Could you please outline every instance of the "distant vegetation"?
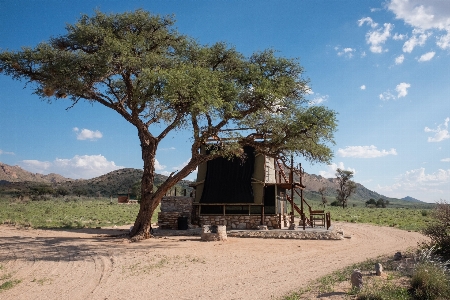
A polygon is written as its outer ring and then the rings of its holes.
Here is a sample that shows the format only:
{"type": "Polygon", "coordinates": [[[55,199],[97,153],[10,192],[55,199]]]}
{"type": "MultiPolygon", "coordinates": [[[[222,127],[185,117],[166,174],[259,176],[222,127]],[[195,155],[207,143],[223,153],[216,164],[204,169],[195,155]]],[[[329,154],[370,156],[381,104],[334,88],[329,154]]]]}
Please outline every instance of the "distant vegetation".
{"type": "MultiPolygon", "coordinates": [[[[133,224],[139,209],[139,204],[118,204],[116,199],[112,202],[106,198],[65,197],[67,198],[52,198],[51,200],[25,201],[21,201],[9,198],[0,198],[0,224],[9,224],[13,225],[37,228],[84,228],[107,227],[133,224]]],[[[152,223],[157,223],[157,217],[158,209],[153,216],[152,223]]]]}
{"type": "Polygon", "coordinates": [[[330,212],[332,221],[341,221],[355,223],[367,223],[382,226],[394,227],[406,230],[419,231],[426,227],[432,220],[429,214],[423,213],[424,209],[404,208],[383,208],[349,207],[344,210],[340,207],[328,207],[326,210],[330,212]]]}
{"type": "MultiPolygon", "coordinates": [[[[396,199],[392,200],[384,209],[381,205],[367,205],[366,201],[353,199],[348,204],[347,209],[342,209],[341,204],[334,200],[338,206],[333,206],[332,202],[325,206],[325,211],[330,212],[332,224],[337,221],[356,223],[365,223],[398,228],[406,230],[420,231],[432,221],[431,212],[435,205],[422,202],[412,202],[396,199]]],[[[306,201],[311,205],[313,209],[324,209],[323,201],[316,199],[312,200],[305,197],[306,201]]],[[[330,198],[331,201],[336,198],[330,198]]]]}
{"type": "MultiPolygon", "coordinates": [[[[11,223],[35,227],[50,228],[68,227],[75,228],[129,224],[133,223],[138,211],[138,205],[122,206],[117,204],[117,194],[129,194],[132,199],[139,199],[140,179],[142,175],[142,170],[128,168],[117,170],[89,180],[71,180],[56,174],[41,176],[26,171],[19,168],[2,164],[3,169],[9,170],[0,176],[0,223],[11,223]],[[23,179],[37,181],[11,182],[14,178],[8,175],[13,173],[23,179]]],[[[316,209],[324,209],[331,212],[332,221],[344,221],[358,223],[370,223],[385,226],[389,226],[409,230],[419,230],[425,227],[430,221],[431,209],[434,205],[408,198],[404,200],[385,197],[367,189],[358,183],[355,193],[348,200],[348,208],[344,210],[340,207],[329,206],[336,200],[336,179],[327,179],[320,176],[305,174],[305,181],[307,188],[304,192],[305,199],[316,209]]],[[[189,181],[181,181],[172,189],[171,193],[181,195],[185,188],[190,193],[189,181]]],[[[155,173],[155,185],[161,184],[168,177],[155,173]]],[[[156,223],[157,212],[153,216],[156,223]]]]}

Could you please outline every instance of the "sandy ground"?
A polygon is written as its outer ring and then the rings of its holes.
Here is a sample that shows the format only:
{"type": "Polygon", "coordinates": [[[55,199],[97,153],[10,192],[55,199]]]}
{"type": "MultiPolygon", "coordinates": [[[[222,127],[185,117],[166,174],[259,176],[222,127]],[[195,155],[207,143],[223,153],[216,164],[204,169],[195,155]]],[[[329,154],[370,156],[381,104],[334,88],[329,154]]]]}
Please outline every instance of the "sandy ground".
{"type": "Polygon", "coordinates": [[[118,229],[50,230],[20,229],[9,226],[0,225],[0,284],[5,281],[20,280],[14,287],[0,292],[0,299],[277,299],[291,291],[306,286],[309,281],[351,264],[386,254],[390,255],[414,246],[425,239],[421,234],[390,228],[358,224],[341,223],[334,225],[344,230],[345,235],[351,235],[351,239],[338,241],[326,240],[292,240],[229,238],[227,242],[202,242],[199,237],[164,237],[151,239],[138,243],[130,243],[108,235],[121,233],[118,229]]]}

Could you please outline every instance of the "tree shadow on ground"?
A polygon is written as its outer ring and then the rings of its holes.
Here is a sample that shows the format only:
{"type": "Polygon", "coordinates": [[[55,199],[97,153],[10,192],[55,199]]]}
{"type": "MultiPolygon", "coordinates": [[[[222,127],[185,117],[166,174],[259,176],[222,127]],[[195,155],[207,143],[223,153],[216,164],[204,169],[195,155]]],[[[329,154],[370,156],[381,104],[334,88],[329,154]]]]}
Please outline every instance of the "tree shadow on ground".
{"type": "Polygon", "coordinates": [[[69,230],[61,230],[54,236],[41,236],[37,233],[32,235],[26,236],[20,231],[9,236],[0,238],[0,263],[12,260],[27,260],[34,261],[38,260],[51,261],[82,261],[87,259],[91,259],[95,256],[125,255],[129,252],[133,252],[148,251],[152,249],[166,249],[171,248],[184,247],[186,241],[192,242],[196,241],[200,242],[200,238],[172,237],[155,237],[135,243],[130,243],[122,231],[103,229],[71,229],[69,230]],[[83,235],[77,235],[77,233],[83,233],[83,235]],[[61,232],[68,232],[62,235],[61,232]]]}

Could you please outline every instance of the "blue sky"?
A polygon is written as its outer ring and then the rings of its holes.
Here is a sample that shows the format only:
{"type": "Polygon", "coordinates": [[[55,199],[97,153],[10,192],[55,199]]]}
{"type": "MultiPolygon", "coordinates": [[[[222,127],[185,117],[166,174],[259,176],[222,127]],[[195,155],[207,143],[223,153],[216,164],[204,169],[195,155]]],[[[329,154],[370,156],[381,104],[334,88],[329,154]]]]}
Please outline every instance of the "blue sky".
{"type": "MultiPolygon", "coordinates": [[[[211,1],[192,0],[176,1],[66,1],[60,0],[34,1],[0,0],[0,50],[19,50],[21,46],[33,46],[54,36],[65,34],[65,24],[75,23],[83,13],[92,15],[95,9],[108,13],[118,13],[142,8],[159,15],[173,14],[177,21],[176,26],[180,32],[195,38],[202,44],[211,44],[220,41],[227,42],[245,55],[268,48],[276,49],[282,56],[299,58],[311,83],[312,94],[307,97],[316,105],[324,105],[338,112],[338,130],[335,135],[334,156],[332,165],[317,164],[311,165],[299,158],[307,172],[334,178],[334,170],[339,167],[354,171],[354,179],[368,188],[386,196],[403,198],[408,195],[429,202],[450,198],[450,135],[448,129],[450,119],[450,1],[435,0],[341,1],[310,0],[306,1],[211,1]]],[[[91,178],[122,167],[141,168],[143,164],[136,130],[116,113],[96,104],[80,103],[68,111],[69,102],[60,100],[50,104],[39,100],[23,82],[14,81],[0,73],[0,162],[20,166],[29,171],[47,174],[52,172],[73,178],[91,178]]],[[[164,139],[157,153],[157,172],[166,174],[176,170],[189,159],[189,133],[181,132],[164,139]]]]}

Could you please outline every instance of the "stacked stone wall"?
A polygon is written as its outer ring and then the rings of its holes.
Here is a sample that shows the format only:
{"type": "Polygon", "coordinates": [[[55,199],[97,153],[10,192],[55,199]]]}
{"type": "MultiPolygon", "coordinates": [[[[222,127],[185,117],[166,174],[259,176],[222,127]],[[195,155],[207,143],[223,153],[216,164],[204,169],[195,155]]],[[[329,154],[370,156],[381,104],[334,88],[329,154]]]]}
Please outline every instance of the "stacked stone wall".
{"type": "MultiPolygon", "coordinates": [[[[199,218],[199,222],[201,226],[206,225],[221,225],[226,226],[227,230],[236,229],[257,229],[260,224],[261,219],[261,215],[216,215],[218,216],[210,215],[200,215],[199,218]]],[[[279,229],[278,219],[278,215],[266,215],[264,218],[264,225],[271,229],[279,229]]]]}
{"type": "Polygon", "coordinates": [[[158,215],[158,224],[159,228],[164,229],[178,229],[178,217],[188,217],[188,224],[192,223],[191,222],[192,214],[192,206],[193,198],[184,196],[167,196],[162,198],[161,203],[160,211],[158,215]]]}

